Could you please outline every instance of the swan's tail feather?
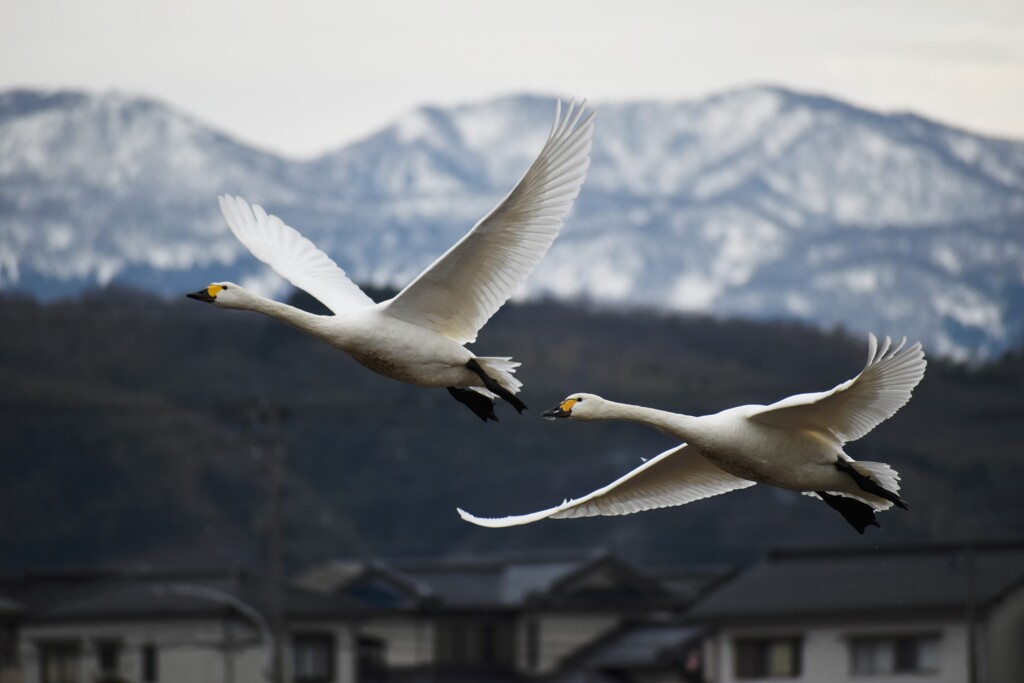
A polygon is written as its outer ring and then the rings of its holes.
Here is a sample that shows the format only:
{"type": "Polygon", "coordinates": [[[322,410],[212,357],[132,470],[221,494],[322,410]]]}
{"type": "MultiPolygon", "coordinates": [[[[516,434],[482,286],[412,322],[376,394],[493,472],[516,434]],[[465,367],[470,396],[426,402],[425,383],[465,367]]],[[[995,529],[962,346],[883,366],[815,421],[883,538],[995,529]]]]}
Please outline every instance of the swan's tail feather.
{"type": "Polygon", "coordinates": [[[904,509],[908,509],[907,503],[899,494],[900,486],[899,482],[900,478],[898,472],[886,463],[866,461],[840,461],[839,465],[840,469],[849,473],[863,492],[868,495],[863,498],[882,511],[894,505],[904,509]]]}
{"type": "Polygon", "coordinates": [[[515,394],[520,391],[522,384],[514,375],[515,371],[522,363],[514,361],[509,357],[477,357],[475,359],[483,371],[509,392],[515,394]]]}
{"type": "Polygon", "coordinates": [[[502,358],[490,357],[478,357],[472,359],[467,363],[467,367],[475,372],[482,380],[486,389],[492,392],[509,403],[521,414],[528,406],[515,395],[522,388],[522,383],[515,378],[513,374],[515,370],[520,364],[507,357],[502,358]]]}

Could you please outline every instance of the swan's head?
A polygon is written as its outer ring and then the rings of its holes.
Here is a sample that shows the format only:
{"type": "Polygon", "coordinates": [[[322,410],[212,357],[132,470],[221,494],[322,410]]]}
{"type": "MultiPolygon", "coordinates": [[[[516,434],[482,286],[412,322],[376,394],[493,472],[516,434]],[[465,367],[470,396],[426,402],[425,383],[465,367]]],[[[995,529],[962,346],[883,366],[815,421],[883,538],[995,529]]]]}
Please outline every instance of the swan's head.
{"type": "Polygon", "coordinates": [[[586,393],[572,393],[557,406],[543,413],[542,417],[546,419],[570,418],[586,420],[593,420],[604,419],[604,409],[608,402],[599,396],[586,393]]]}
{"type": "Polygon", "coordinates": [[[196,292],[185,295],[190,298],[227,308],[247,308],[248,292],[239,285],[229,282],[214,283],[196,292]]]}

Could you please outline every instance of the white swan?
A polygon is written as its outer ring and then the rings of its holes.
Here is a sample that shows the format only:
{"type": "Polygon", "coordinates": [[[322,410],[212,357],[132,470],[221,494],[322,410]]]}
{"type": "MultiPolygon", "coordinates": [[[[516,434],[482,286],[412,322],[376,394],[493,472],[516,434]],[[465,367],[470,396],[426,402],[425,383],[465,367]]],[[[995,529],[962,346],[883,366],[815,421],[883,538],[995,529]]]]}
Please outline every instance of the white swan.
{"type": "Polygon", "coordinates": [[[829,391],[795,395],[768,406],[746,404],[711,415],[696,417],[608,401],[592,394],[574,393],[543,417],[588,420],[628,420],[644,424],[688,442],[656,456],[614,482],[583,497],[533,514],[490,519],[476,517],[460,509],[461,518],[484,527],[502,527],[523,524],[543,519],[626,514],[649,509],[674,506],[762,483],[803,492],[822,499],[861,533],[869,525],[879,526],[873,511],[907,506],[899,494],[898,473],[885,463],[853,461],[843,450],[844,444],[862,437],[903,406],[924,374],[926,363],[920,342],[903,351],[905,340],[893,349],[888,337],[879,349],[875,336],[870,334],[868,361],[861,373],[829,391]]]}
{"type": "Polygon", "coordinates": [[[594,114],[584,117],[585,102],[576,108],[571,102],[563,117],[559,102],[552,129],[539,155],[508,196],[451,248],[393,298],[377,304],[360,290],[334,261],[292,227],[239,197],[220,196],[220,208],[235,237],[258,258],[295,286],[314,296],[333,312],[332,316],[315,315],[254,294],[231,282],[218,282],[187,296],[221,307],[256,311],[285,322],[344,351],[366,367],[382,375],[416,385],[447,388],[452,395],[484,420],[497,420],[493,407],[496,397],[504,398],[520,412],[527,406],[516,396],[522,384],[512,375],[519,364],[509,358],[477,357],[462,345],[475,341],[478,331],[526,279],[553,243],[587,175],[594,114]]]}

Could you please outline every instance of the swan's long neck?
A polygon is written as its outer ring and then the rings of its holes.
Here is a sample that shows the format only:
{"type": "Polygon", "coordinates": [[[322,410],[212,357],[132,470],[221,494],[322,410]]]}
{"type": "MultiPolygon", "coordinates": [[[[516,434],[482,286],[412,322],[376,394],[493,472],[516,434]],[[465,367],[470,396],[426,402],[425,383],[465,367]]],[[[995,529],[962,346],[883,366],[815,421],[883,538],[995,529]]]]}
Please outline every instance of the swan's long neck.
{"type": "Polygon", "coordinates": [[[607,419],[613,419],[624,420],[639,423],[683,440],[689,440],[696,426],[697,418],[688,415],[675,413],[646,407],[607,401],[603,417],[607,419]]]}
{"type": "Polygon", "coordinates": [[[244,309],[261,313],[285,323],[301,331],[317,336],[321,336],[323,332],[323,323],[325,319],[331,317],[313,314],[289,305],[248,292],[244,309]]]}

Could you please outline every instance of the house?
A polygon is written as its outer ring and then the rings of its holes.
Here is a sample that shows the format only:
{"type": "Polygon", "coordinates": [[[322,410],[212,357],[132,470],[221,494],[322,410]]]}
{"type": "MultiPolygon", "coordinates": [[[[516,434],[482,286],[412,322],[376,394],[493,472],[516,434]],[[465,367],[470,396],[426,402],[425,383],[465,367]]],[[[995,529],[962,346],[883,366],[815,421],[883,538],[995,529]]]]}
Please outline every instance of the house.
{"type": "Polygon", "coordinates": [[[365,606],[344,596],[325,597],[284,585],[278,591],[265,580],[241,571],[189,571],[165,572],[145,570],[102,571],[29,575],[0,581],[0,618],[8,649],[0,649],[0,661],[7,665],[6,679],[26,683],[81,683],[97,681],[145,683],[227,683],[265,680],[274,658],[273,616],[279,604],[283,629],[279,644],[285,679],[297,683],[351,683],[359,676],[360,644],[352,626],[365,606]],[[13,616],[5,622],[4,609],[13,616]]]}
{"type": "Polygon", "coordinates": [[[377,639],[390,680],[498,681],[543,678],[562,672],[574,657],[596,643],[620,634],[627,625],[659,617],[668,618],[688,605],[688,600],[666,588],[661,582],[608,554],[595,554],[573,557],[524,557],[507,559],[382,563],[337,562],[310,569],[297,582],[313,590],[369,601],[380,607],[398,607],[390,611],[379,610],[359,624],[360,635],[377,639]]]}
{"type": "Polygon", "coordinates": [[[778,679],[797,682],[934,683],[1020,683],[1024,674],[1024,542],[776,550],[738,575],[720,567],[644,572],[606,553],[424,561],[334,561],[304,571],[293,585],[276,584],[244,571],[176,571],[143,569],[31,575],[0,581],[0,683],[208,683],[265,681],[277,646],[286,683],[513,683],[726,683],[778,679]]]}
{"type": "Polygon", "coordinates": [[[618,629],[588,646],[564,664],[558,673],[547,679],[544,683],[702,683],[702,643],[704,632],[701,626],[670,618],[625,623],[618,629]]]}
{"type": "Polygon", "coordinates": [[[839,549],[798,549],[777,551],[708,595],[687,613],[687,618],[706,627],[704,675],[709,683],[778,679],[813,682],[862,681],[866,683],[1020,683],[1024,677],[1024,542],[887,547],[861,546],[839,549]]]}
{"type": "Polygon", "coordinates": [[[148,568],[33,574],[0,581],[0,683],[225,683],[269,680],[276,644],[286,683],[372,683],[554,680],[575,674],[574,681],[651,680],[652,673],[665,674],[664,681],[692,681],[683,675],[682,635],[689,653],[694,651],[693,629],[678,630],[670,622],[709,581],[720,579],[720,572],[676,571],[664,580],[641,572],[616,557],[602,553],[565,556],[411,562],[338,561],[309,569],[293,585],[275,584],[249,572],[234,570],[159,570],[148,568]],[[646,634],[659,633],[655,648],[646,634]]]}
{"type": "Polygon", "coordinates": [[[17,625],[20,621],[23,611],[22,606],[12,600],[0,596],[0,683],[17,683],[19,673],[17,655],[17,625]]]}

